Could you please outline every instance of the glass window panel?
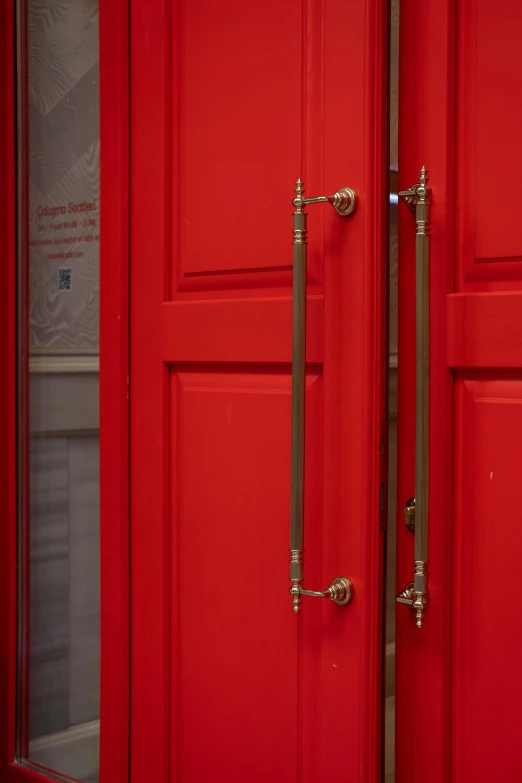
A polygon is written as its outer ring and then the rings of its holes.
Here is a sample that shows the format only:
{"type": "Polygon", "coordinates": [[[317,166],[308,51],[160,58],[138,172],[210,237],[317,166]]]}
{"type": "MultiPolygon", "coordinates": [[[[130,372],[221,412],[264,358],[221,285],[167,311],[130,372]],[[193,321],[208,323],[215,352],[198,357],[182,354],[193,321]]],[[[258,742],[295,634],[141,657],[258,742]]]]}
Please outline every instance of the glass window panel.
{"type": "Polygon", "coordinates": [[[20,463],[20,589],[19,754],[22,761],[86,783],[98,782],[99,754],[100,653],[99,445],[99,83],[98,0],[19,0],[20,94],[20,178],[21,194],[19,217],[20,251],[19,297],[20,463]]]}

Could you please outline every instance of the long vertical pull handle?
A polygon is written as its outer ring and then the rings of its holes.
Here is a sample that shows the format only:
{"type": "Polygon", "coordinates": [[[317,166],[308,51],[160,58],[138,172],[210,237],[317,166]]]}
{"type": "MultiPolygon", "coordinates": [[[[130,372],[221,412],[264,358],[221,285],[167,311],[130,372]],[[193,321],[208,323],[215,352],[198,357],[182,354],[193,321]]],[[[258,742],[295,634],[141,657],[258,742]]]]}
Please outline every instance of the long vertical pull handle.
{"type": "Polygon", "coordinates": [[[292,344],[292,434],[291,489],[290,554],[290,578],[294,612],[300,611],[301,595],[329,598],[339,605],[346,605],[352,599],[353,589],[350,580],[345,577],[336,577],[325,591],[313,591],[302,588],[304,576],[304,508],[305,400],[306,324],[307,230],[306,204],[329,202],[340,216],[347,216],[354,212],[357,202],[356,192],[349,188],[343,188],[331,196],[323,196],[305,199],[303,182],[299,179],[296,184],[296,196],[293,202],[295,209],[293,213],[293,321],[292,344]]]}
{"type": "Polygon", "coordinates": [[[408,605],[416,612],[416,626],[421,629],[428,598],[429,548],[428,541],[429,506],[429,403],[430,361],[429,331],[430,327],[430,215],[432,193],[428,183],[427,169],[423,167],[420,171],[420,181],[407,190],[399,192],[399,196],[415,211],[416,235],[416,387],[415,498],[410,499],[407,505],[410,529],[414,529],[415,536],[414,555],[414,573],[413,580],[397,597],[397,601],[408,605]]]}

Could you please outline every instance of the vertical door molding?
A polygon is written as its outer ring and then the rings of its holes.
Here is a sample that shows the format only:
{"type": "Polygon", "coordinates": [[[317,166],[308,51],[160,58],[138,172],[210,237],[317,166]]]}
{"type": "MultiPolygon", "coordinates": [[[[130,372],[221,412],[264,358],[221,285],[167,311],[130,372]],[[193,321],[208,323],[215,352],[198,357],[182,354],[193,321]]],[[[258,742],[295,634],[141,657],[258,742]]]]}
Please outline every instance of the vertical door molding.
{"type": "Polygon", "coordinates": [[[133,652],[131,667],[132,712],[131,717],[131,782],[139,783],[145,776],[162,783],[169,779],[169,610],[168,591],[169,549],[168,512],[169,453],[168,384],[168,367],[161,362],[161,306],[169,294],[171,186],[171,50],[174,3],[169,0],[132,0],[131,9],[131,159],[132,181],[130,220],[131,232],[131,366],[133,371],[131,387],[131,440],[130,469],[132,492],[131,519],[132,542],[131,559],[131,645],[133,652]],[[141,430],[149,435],[141,441],[139,454],[135,448],[141,430]],[[161,504],[161,513],[156,513],[157,504],[161,504]]]}
{"type": "Polygon", "coordinates": [[[130,119],[129,112],[130,68],[129,57],[130,35],[130,0],[113,0],[100,3],[100,238],[100,540],[101,564],[100,783],[129,783],[130,689],[130,534],[129,391],[130,370],[129,357],[130,233],[130,119]]]}
{"type": "MultiPolygon", "coordinates": [[[[420,167],[427,166],[432,190],[430,292],[430,599],[422,630],[416,628],[414,616],[407,607],[398,605],[396,613],[396,778],[398,783],[421,780],[431,783],[444,783],[450,779],[449,768],[450,662],[452,462],[452,378],[446,367],[445,342],[445,320],[446,298],[453,285],[455,85],[455,0],[445,0],[436,4],[401,0],[400,19],[399,90],[399,190],[405,190],[417,181],[420,167]]],[[[404,523],[404,504],[415,493],[415,240],[411,213],[404,204],[399,204],[399,317],[397,535],[397,593],[411,580],[413,561],[413,536],[404,523]]]]}
{"type": "Polygon", "coordinates": [[[16,407],[16,156],[15,77],[15,22],[13,2],[2,2],[0,7],[0,137],[0,254],[2,261],[0,267],[0,363],[2,378],[0,385],[0,521],[0,627],[0,776],[7,776],[7,768],[14,760],[15,745],[16,659],[16,407]]]}

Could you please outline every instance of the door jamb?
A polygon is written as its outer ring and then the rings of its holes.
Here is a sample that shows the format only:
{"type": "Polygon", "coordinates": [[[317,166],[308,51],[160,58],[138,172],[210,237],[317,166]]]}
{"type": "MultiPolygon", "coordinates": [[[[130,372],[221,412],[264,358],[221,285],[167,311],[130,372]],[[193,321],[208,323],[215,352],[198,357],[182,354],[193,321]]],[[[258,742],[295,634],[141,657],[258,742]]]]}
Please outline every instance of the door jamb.
{"type": "MultiPolygon", "coordinates": [[[[130,178],[129,159],[129,35],[130,13],[128,0],[114,0],[103,5],[100,14],[100,144],[101,148],[100,317],[100,430],[101,586],[101,691],[100,780],[115,783],[129,783],[130,630],[129,421],[129,207],[130,178]]],[[[0,296],[0,363],[5,373],[0,389],[0,589],[0,608],[0,777],[8,781],[49,780],[47,776],[16,762],[17,583],[17,320],[16,289],[17,285],[16,210],[17,201],[16,84],[16,31],[15,2],[6,0],[0,4],[0,104],[4,108],[0,118],[0,242],[2,257],[0,296]]]]}

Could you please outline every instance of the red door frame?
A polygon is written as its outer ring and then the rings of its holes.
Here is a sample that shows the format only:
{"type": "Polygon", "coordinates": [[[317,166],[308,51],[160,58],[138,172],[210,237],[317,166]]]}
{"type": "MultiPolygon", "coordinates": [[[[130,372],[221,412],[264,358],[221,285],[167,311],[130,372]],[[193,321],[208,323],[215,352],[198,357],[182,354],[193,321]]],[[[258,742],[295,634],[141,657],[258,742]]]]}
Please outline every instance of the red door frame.
{"type": "MultiPolygon", "coordinates": [[[[100,12],[101,160],[100,366],[101,551],[101,693],[100,781],[127,783],[129,776],[129,680],[130,662],[129,581],[130,567],[128,446],[129,442],[129,312],[129,9],[128,0],[115,0],[104,4],[100,12]]],[[[0,4],[0,206],[0,244],[3,257],[1,294],[0,361],[5,373],[0,386],[0,594],[0,778],[7,781],[48,780],[46,776],[15,762],[17,635],[17,383],[16,353],[17,325],[16,285],[17,281],[16,216],[17,193],[16,178],[16,25],[14,0],[4,0],[0,4]]]]}
{"type": "MultiPolygon", "coordinates": [[[[455,41],[456,0],[443,0],[437,3],[420,3],[415,0],[402,0],[400,16],[399,189],[405,189],[418,180],[420,166],[428,167],[433,197],[431,220],[430,311],[430,430],[432,434],[430,446],[430,599],[422,631],[417,630],[411,613],[405,606],[398,606],[396,616],[396,729],[395,750],[397,783],[408,783],[421,780],[425,783],[446,783],[450,778],[450,715],[451,551],[453,384],[446,360],[446,295],[452,291],[454,227],[455,41]]],[[[413,576],[413,537],[404,525],[404,503],[415,492],[415,307],[415,242],[413,217],[406,204],[399,204],[399,315],[398,416],[397,537],[397,591],[401,591],[413,576]]]]}
{"type": "Polygon", "coordinates": [[[5,777],[6,767],[14,758],[15,727],[14,723],[16,651],[16,287],[16,233],[15,228],[16,206],[15,109],[15,36],[14,3],[4,0],[0,7],[0,135],[0,239],[3,258],[0,313],[0,360],[3,372],[0,388],[0,502],[1,506],[0,549],[0,593],[2,597],[0,604],[0,734],[2,745],[0,760],[0,772],[5,777]]]}
{"type": "MultiPolygon", "coordinates": [[[[169,282],[166,263],[158,264],[154,274],[150,274],[150,260],[169,258],[170,178],[170,140],[171,118],[169,59],[173,3],[169,0],[131,0],[131,50],[132,54],[131,87],[133,99],[131,106],[131,153],[133,188],[130,213],[132,282],[130,296],[133,335],[131,361],[136,353],[136,344],[153,345],[159,342],[161,331],[161,304],[168,298],[169,282]],[[133,315],[143,307],[159,316],[139,323],[133,315]]],[[[131,515],[132,546],[131,621],[131,685],[133,700],[131,719],[131,760],[132,780],[139,783],[143,780],[166,781],[169,777],[169,666],[168,579],[169,545],[167,510],[168,472],[148,471],[146,476],[141,473],[136,475],[140,482],[133,492],[131,515]],[[151,497],[162,499],[163,514],[149,514],[151,497]],[[135,520],[147,520],[147,525],[137,524],[135,520]],[[157,600],[148,600],[151,593],[157,600]]],[[[134,445],[137,439],[133,416],[138,415],[148,430],[158,435],[140,447],[146,463],[167,465],[168,441],[160,436],[168,425],[165,419],[168,396],[168,366],[158,362],[156,352],[148,350],[140,365],[140,372],[132,378],[132,400],[143,399],[144,406],[135,415],[131,404],[131,423],[134,445]]],[[[131,450],[131,476],[133,470],[133,446],[131,450]]]]}
{"type": "Polygon", "coordinates": [[[99,27],[100,35],[100,145],[101,163],[100,224],[101,232],[100,269],[100,443],[101,644],[100,783],[126,783],[129,779],[130,682],[130,586],[129,377],[129,294],[130,272],[129,242],[130,162],[129,94],[130,78],[129,52],[130,18],[129,0],[112,0],[100,5],[99,27]]]}

